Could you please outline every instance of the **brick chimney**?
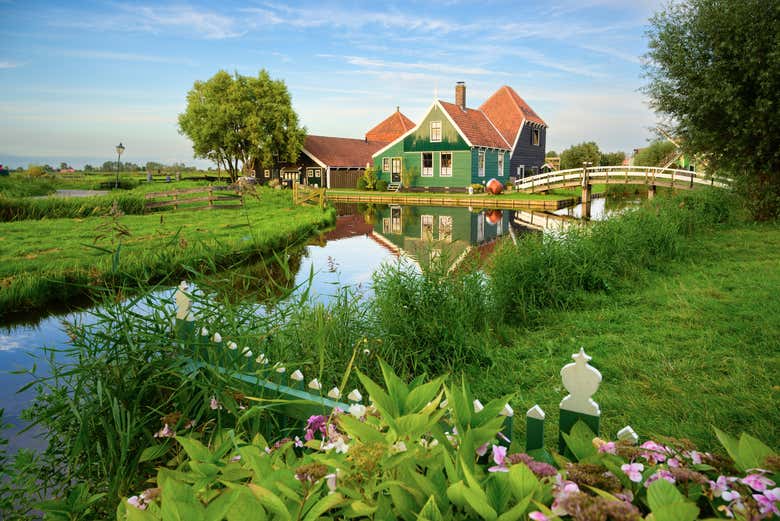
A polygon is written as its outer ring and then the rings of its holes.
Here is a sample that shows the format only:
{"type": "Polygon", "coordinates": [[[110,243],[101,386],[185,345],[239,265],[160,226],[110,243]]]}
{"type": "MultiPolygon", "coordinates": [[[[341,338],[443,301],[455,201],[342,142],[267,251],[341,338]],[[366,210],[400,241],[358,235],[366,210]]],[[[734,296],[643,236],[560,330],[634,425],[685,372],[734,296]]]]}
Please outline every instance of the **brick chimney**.
{"type": "Polygon", "coordinates": [[[461,81],[457,81],[455,88],[455,104],[463,110],[467,109],[466,108],[466,87],[465,82],[461,81]]]}

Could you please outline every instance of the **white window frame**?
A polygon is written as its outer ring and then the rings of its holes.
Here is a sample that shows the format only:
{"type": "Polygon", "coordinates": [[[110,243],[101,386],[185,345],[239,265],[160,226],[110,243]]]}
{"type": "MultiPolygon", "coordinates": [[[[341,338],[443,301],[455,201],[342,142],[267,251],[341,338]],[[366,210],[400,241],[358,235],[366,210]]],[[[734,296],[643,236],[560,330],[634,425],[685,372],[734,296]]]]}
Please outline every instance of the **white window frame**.
{"type": "Polygon", "coordinates": [[[518,178],[524,178],[525,176],[525,165],[518,165],[517,168],[517,174],[518,178]]]}
{"type": "Polygon", "coordinates": [[[422,240],[433,241],[434,223],[434,216],[429,214],[425,214],[420,217],[421,234],[420,236],[422,240]]]}
{"type": "Polygon", "coordinates": [[[502,151],[498,151],[497,160],[497,168],[498,172],[497,174],[499,177],[503,177],[504,165],[504,152],[502,151]]]}
{"type": "Polygon", "coordinates": [[[390,157],[384,157],[382,160],[382,171],[386,173],[390,173],[391,169],[390,157]]]}
{"type": "Polygon", "coordinates": [[[531,144],[534,146],[540,146],[540,129],[538,128],[532,128],[531,139],[531,144]]]}
{"type": "Polygon", "coordinates": [[[453,217],[449,215],[440,215],[438,221],[438,240],[448,242],[452,242],[453,221],[453,217]]]}
{"type": "Polygon", "coordinates": [[[313,178],[314,176],[314,168],[307,168],[307,177],[309,178],[313,178]]]}
{"type": "Polygon", "coordinates": [[[442,142],[442,123],[439,119],[439,121],[430,121],[430,142],[442,142]],[[434,135],[434,130],[436,132],[434,135]]]}
{"type": "Polygon", "coordinates": [[[314,171],[314,175],[316,178],[320,178],[321,176],[321,168],[315,168],[314,171]]]}
{"type": "Polygon", "coordinates": [[[452,167],[454,159],[454,154],[451,152],[439,152],[439,159],[440,171],[439,173],[440,177],[452,177],[452,167]],[[442,158],[443,155],[450,155],[450,166],[446,168],[441,165],[443,165],[442,158]]]}
{"type": "Polygon", "coordinates": [[[478,153],[478,176],[481,177],[485,177],[485,151],[481,149],[478,153]]]}
{"type": "Polygon", "coordinates": [[[421,152],[421,165],[420,169],[421,173],[421,177],[434,177],[434,173],[433,162],[434,157],[433,152],[421,152]],[[430,156],[431,162],[431,166],[427,168],[424,165],[424,157],[428,153],[430,156]]]}
{"type": "Polygon", "coordinates": [[[264,177],[266,178],[270,178],[271,176],[271,174],[270,169],[265,169],[264,172],[264,177]]]}

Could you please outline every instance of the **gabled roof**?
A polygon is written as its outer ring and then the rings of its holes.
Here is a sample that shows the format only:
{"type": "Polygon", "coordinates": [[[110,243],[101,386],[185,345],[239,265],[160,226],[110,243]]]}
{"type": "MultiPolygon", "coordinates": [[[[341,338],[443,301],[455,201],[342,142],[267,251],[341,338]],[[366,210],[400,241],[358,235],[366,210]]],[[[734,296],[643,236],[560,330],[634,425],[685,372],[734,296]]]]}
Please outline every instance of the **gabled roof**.
{"type": "Polygon", "coordinates": [[[486,115],[480,110],[466,108],[462,110],[458,105],[439,100],[438,103],[444,109],[451,119],[464,135],[472,146],[506,149],[512,149],[511,143],[506,140],[486,115]]]}
{"type": "Polygon", "coordinates": [[[480,108],[490,119],[509,143],[514,144],[520,131],[524,120],[546,126],[546,124],[535,112],[511,87],[504,85],[482,104],[480,108]]]}
{"type": "Polygon", "coordinates": [[[325,136],[307,135],[304,144],[303,152],[310,156],[314,161],[324,167],[343,168],[365,168],[366,164],[371,162],[373,153],[386,144],[385,142],[373,141],[368,141],[360,139],[342,138],[325,136]]]}
{"type": "Polygon", "coordinates": [[[398,107],[396,111],[377,125],[368,131],[365,135],[366,140],[371,141],[379,141],[387,143],[392,141],[414,127],[415,123],[403,114],[398,107]]]}

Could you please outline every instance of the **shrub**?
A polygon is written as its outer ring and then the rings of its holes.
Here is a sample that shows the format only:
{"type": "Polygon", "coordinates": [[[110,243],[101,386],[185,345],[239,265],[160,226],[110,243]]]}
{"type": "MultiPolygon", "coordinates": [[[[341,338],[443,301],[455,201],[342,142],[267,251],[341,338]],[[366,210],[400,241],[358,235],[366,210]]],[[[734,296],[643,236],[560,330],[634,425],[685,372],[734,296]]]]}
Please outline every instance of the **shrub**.
{"type": "Polygon", "coordinates": [[[144,214],[144,197],[136,194],[124,194],[119,196],[112,195],[80,198],[55,197],[41,199],[21,198],[8,198],[0,197],[0,221],[13,221],[50,218],[77,218],[108,215],[116,203],[116,208],[125,214],[144,214]]]}
{"type": "Polygon", "coordinates": [[[27,171],[27,175],[31,177],[41,177],[47,175],[47,173],[43,166],[36,165],[29,165],[27,171]]]}
{"type": "Polygon", "coordinates": [[[368,184],[366,178],[362,176],[358,178],[356,185],[357,190],[359,190],[363,191],[368,190],[368,184]]]}
{"type": "Polygon", "coordinates": [[[473,193],[483,193],[484,191],[484,186],[478,183],[475,183],[470,185],[473,190],[473,193]]]}
{"type": "Polygon", "coordinates": [[[376,181],[376,190],[382,192],[387,191],[388,184],[387,181],[381,179],[376,181]]]}

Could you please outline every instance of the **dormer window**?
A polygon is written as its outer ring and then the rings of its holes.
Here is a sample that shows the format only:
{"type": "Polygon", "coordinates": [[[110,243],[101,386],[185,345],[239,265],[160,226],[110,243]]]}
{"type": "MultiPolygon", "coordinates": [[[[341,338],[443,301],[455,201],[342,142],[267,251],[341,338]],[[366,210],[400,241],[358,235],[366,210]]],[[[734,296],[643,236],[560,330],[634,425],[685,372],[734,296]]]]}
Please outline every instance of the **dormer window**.
{"type": "Polygon", "coordinates": [[[540,132],[539,128],[533,128],[532,131],[531,140],[531,144],[537,146],[541,145],[540,144],[540,132]]]}
{"type": "Polygon", "coordinates": [[[442,131],[441,121],[431,121],[430,126],[430,142],[441,142],[441,129],[442,131]]]}

